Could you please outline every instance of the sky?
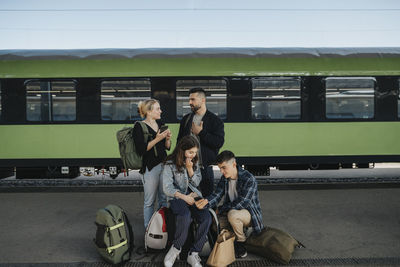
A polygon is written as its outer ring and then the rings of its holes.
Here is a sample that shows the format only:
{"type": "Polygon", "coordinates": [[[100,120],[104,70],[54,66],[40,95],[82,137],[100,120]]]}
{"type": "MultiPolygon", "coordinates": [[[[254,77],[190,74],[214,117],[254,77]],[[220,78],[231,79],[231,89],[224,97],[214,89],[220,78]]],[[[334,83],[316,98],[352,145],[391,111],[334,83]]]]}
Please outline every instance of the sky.
{"type": "Polygon", "coordinates": [[[79,49],[102,48],[149,48],[190,47],[400,47],[400,1],[392,0],[337,0],[333,1],[321,0],[317,1],[309,0],[297,1],[293,0],[271,1],[208,0],[204,1],[194,0],[119,1],[91,0],[70,0],[66,1],[56,0],[0,0],[0,49],[79,49]]]}

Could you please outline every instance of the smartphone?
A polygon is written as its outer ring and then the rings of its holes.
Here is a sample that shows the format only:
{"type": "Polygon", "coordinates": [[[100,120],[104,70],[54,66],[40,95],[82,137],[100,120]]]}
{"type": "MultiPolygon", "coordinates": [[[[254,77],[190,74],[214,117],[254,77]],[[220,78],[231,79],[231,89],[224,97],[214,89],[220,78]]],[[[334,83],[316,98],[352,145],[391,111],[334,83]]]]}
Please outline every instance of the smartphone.
{"type": "Polygon", "coordinates": [[[196,201],[203,199],[204,198],[198,196],[193,199],[196,201]]]}
{"type": "Polygon", "coordinates": [[[160,133],[161,133],[168,129],[168,126],[166,125],[162,125],[160,128],[160,133]]]}

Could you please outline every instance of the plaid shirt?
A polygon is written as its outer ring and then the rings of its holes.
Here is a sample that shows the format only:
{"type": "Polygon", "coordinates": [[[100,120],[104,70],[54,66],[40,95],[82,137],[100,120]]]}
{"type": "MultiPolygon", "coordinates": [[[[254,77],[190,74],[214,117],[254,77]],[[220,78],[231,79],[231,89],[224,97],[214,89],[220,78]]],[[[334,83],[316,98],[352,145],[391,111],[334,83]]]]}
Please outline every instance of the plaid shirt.
{"type": "Polygon", "coordinates": [[[223,176],[221,178],[214,193],[207,197],[209,207],[216,207],[221,200],[224,195],[225,199],[223,205],[219,209],[220,213],[227,212],[232,209],[240,210],[241,209],[247,209],[251,215],[253,228],[256,233],[258,233],[264,228],[261,209],[259,199],[258,197],[257,182],[254,176],[249,172],[238,167],[238,174],[237,187],[238,196],[232,203],[227,195],[228,193],[229,180],[223,176]]]}

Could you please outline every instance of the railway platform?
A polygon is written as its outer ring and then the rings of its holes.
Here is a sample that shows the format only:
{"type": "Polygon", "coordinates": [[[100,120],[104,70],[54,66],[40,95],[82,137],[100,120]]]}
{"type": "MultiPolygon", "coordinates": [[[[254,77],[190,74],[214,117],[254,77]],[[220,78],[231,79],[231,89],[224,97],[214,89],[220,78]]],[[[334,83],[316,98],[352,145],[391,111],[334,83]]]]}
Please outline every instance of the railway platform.
{"type": "MultiPolygon", "coordinates": [[[[302,188],[298,190],[263,190],[259,192],[265,225],[278,228],[288,232],[303,243],[307,247],[295,250],[290,266],[400,266],[400,188],[348,188],[336,189],[310,189],[302,188]]],[[[144,232],[143,221],[143,193],[139,191],[135,192],[85,192],[64,190],[63,192],[47,192],[39,191],[23,192],[19,191],[0,194],[0,266],[106,266],[97,253],[92,240],[95,234],[94,222],[96,211],[110,203],[119,205],[126,210],[134,229],[135,249],[143,245],[144,232]]],[[[126,266],[162,266],[163,253],[158,254],[140,255],[136,253],[126,266]]],[[[247,258],[236,261],[232,266],[279,266],[266,259],[249,254],[247,258]]],[[[175,266],[187,266],[185,262],[177,262],[175,266]]]]}

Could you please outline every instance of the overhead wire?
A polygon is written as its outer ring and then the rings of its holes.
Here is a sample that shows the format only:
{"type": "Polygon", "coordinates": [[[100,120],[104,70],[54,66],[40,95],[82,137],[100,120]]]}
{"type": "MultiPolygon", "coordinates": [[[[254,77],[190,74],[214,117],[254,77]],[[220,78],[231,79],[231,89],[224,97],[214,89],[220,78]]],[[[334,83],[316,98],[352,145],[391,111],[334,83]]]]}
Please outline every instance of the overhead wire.
{"type": "Polygon", "coordinates": [[[399,12],[400,8],[383,8],[379,9],[359,8],[338,8],[334,9],[322,8],[302,8],[298,9],[288,8],[137,8],[115,9],[111,8],[99,9],[89,9],[81,8],[79,9],[0,9],[0,12],[102,12],[107,11],[112,12],[153,11],[270,11],[272,12],[277,11],[304,12],[319,12],[323,11],[334,12],[387,12],[387,11],[394,12],[399,12]]]}

